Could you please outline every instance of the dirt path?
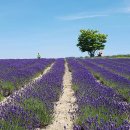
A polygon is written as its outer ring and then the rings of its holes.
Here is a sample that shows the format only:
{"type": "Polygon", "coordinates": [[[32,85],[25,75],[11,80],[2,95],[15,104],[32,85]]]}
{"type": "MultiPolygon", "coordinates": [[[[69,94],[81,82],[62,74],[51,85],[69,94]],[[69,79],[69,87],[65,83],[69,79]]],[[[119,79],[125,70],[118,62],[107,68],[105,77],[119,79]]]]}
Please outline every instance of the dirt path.
{"type": "MultiPolygon", "coordinates": [[[[43,74],[35,78],[30,82],[28,84],[24,85],[25,86],[21,88],[13,93],[13,97],[14,96],[17,94],[21,95],[23,93],[24,89],[28,88],[26,87],[31,87],[29,86],[33,84],[42,78],[42,76],[46,74],[52,67],[54,63],[53,63],[43,71],[43,74]]],[[[5,98],[0,102],[0,105],[4,105],[6,103],[14,101],[12,100],[14,99],[10,96],[9,96],[5,98]]]]}
{"type": "MultiPolygon", "coordinates": [[[[76,99],[74,95],[74,92],[71,87],[72,83],[71,81],[72,79],[71,72],[69,72],[68,65],[66,61],[65,64],[65,73],[63,79],[63,91],[61,96],[59,100],[55,105],[54,115],[54,119],[53,123],[48,126],[44,129],[40,129],[43,130],[72,130],[73,128],[73,122],[76,117],[75,116],[76,112],[75,114],[75,108],[76,110],[77,106],[75,102],[76,102],[76,99]]],[[[36,130],[41,130],[39,129],[38,129],[36,130]]]]}

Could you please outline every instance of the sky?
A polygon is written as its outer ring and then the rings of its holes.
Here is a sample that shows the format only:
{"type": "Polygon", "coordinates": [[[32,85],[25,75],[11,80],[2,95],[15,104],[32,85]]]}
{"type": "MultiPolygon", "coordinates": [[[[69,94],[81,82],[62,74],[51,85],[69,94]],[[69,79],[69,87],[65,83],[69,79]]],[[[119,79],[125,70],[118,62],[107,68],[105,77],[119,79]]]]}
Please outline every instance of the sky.
{"type": "Polygon", "coordinates": [[[128,54],[130,54],[130,0],[0,0],[0,59],[21,58],[36,58],[38,51],[42,58],[48,58],[73,57],[87,56],[87,52],[82,53],[76,45],[78,42],[78,38],[81,29],[90,29],[99,30],[100,33],[104,33],[108,35],[107,43],[105,43],[106,46],[103,52],[103,55],[128,54]]]}

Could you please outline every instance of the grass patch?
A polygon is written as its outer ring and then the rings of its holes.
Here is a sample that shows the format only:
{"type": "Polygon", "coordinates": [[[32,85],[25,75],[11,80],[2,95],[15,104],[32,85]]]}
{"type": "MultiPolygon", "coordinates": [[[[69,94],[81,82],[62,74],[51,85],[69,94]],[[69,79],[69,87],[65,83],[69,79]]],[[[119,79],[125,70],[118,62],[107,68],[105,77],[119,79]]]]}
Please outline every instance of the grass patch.
{"type": "Polygon", "coordinates": [[[12,83],[8,81],[4,82],[2,82],[1,85],[2,85],[2,89],[7,89],[11,91],[15,90],[14,89],[14,87],[13,83],[12,83]]]}
{"type": "MultiPolygon", "coordinates": [[[[95,108],[91,106],[86,106],[82,108],[81,111],[82,113],[78,118],[76,122],[77,124],[82,125],[83,122],[86,122],[86,119],[91,118],[96,118],[97,116],[97,121],[100,126],[102,125],[102,121],[101,123],[102,119],[104,122],[107,122],[111,120],[111,121],[115,121],[116,119],[116,123],[118,127],[119,126],[123,123],[124,119],[128,119],[128,115],[127,114],[123,114],[121,115],[120,113],[120,115],[115,112],[113,115],[107,108],[106,108],[102,106],[102,107],[95,108]]],[[[91,126],[93,129],[95,125],[93,122],[91,126]]]]}
{"type": "Polygon", "coordinates": [[[111,81],[106,80],[102,77],[100,78],[101,84],[103,81],[103,84],[109,87],[111,87],[115,89],[117,93],[123,96],[126,102],[130,102],[130,89],[122,86],[123,87],[118,86],[120,85],[111,81]]]}
{"type": "MultiPolygon", "coordinates": [[[[0,130],[26,130],[25,128],[19,126],[18,123],[16,123],[16,121],[9,122],[4,120],[0,120],[0,130]],[[13,122],[13,124],[12,123],[13,122]]],[[[18,122],[18,121],[17,121],[18,122]]]]}
{"type": "Polygon", "coordinates": [[[42,75],[44,71],[45,70],[41,71],[35,74],[31,79],[32,80],[36,80],[34,79],[42,75]]]}
{"type": "Polygon", "coordinates": [[[8,81],[4,82],[2,82],[1,85],[1,94],[3,97],[7,97],[8,96],[12,93],[15,88],[13,84],[14,83],[12,83],[8,81]]]}
{"type": "Polygon", "coordinates": [[[115,89],[117,93],[123,96],[124,97],[124,101],[129,102],[130,102],[130,89],[122,86],[121,88],[120,84],[114,82],[106,79],[101,75],[97,73],[92,72],[92,73],[97,80],[100,80],[100,83],[107,86],[115,89]]]}
{"type": "Polygon", "coordinates": [[[24,101],[24,108],[32,111],[38,118],[41,122],[41,125],[44,126],[48,125],[51,121],[52,119],[52,117],[49,113],[49,112],[46,107],[44,103],[41,101],[37,99],[31,98],[27,99],[24,101]]]}
{"type": "Polygon", "coordinates": [[[128,88],[121,88],[117,90],[119,94],[123,95],[124,98],[125,96],[126,101],[129,102],[130,102],[130,89],[128,88]]]}
{"type": "Polygon", "coordinates": [[[4,98],[4,97],[0,92],[0,100],[1,102],[4,98]]]}
{"type": "Polygon", "coordinates": [[[72,88],[75,92],[79,90],[79,89],[78,85],[73,84],[72,87],[72,88]]]}

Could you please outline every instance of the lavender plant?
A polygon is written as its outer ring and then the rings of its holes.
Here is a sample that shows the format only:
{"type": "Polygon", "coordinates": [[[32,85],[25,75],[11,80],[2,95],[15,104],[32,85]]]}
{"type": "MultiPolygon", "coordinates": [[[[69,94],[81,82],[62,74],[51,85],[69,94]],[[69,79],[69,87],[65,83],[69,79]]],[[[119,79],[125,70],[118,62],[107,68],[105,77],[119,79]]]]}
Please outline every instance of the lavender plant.
{"type": "MultiPolygon", "coordinates": [[[[41,73],[42,73],[45,68],[49,65],[55,61],[52,59],[46,60],[48,59],[44,59],[38,60],[36,63],[36,59],[34,60],[29,61],[27,60],[21,60],[21,64],[19,60],[18,59],[18,64],[15,63],[11,66],[13,66],[13,70],[9,70],[8,72],[2,73],[2,75],[0,77],[1,81],[0,86],[0,92],[2,96],[3,94],[3,97],[6,97],[10,95],[13,91],[18,89],[24,85],[29,82],[35,77],[39,75],[41,73]],[[30,65],[28,64],[31,63],[30,65]]],[[[11,61],[13,60],[9,61],[9,62],[13,62],[11,61]]]]}
{"type": "Polygon", "coordinates": [[[14,94],[16,95],[11,95],[12,99],[7,101],[9,102],[7,103],[2,105],[1,103],[0,108],[0,129],[4,130],[8,130],[8,126],[10,126],[10,130],[14,130],[15,126],[17,129],[17,127],[21,129],[32,130],[36,128],[40,128],[44,127],[49,124],[52,120],[53,118],[54,102],[58,101],[59,97],[63,87],[62,82],[62,80],[64,72],[64,59],[60,59],[56,60],[52,68],[47,74],[42,77],[42,79],[37,82],[33,83],[32,85],[27,87],[25,90],[20,93],[14,94]]]}
{"type": "Polygon", "coordinates": [[[130,66],[125,67],[127,66],[126,65],[122,65],[122,66],[117,63],[113,62],[115,63],[108,61],[110,60],[104,59],[94,59],[90,61],[92,61],[92,62],[102,67],[111,71],[112,72],[116,73],[129,79],[130,79],[130,72],[129,68],[130,66]]]}
{"type": "Polygon", "coordinates": [[[77,99],[78,109],[77,113],[78,115],[78,119],[75,121],[74,130],[108,130],[119,130],[124,129],[128,130],[130,128],[129,119],[129,106],[128,104],[124,104],[122,98],[118,95],[114,89],[110,88],[99,83],[96,80],[88,70],[81,64],[77,61],[73,59],[68,59],[68,60],[70,71],[72,71],[72,80],[74,87],[74,89],[76,85],[75,94],[75,95],[77,99]]]}
{"type": "Polygon", "coordinates": [[[106,85],[107,86],[111,87],[117,91],[122,97],[125,100],[123,101],[130,102],[130,81],[124,77],[121,76],[117,74],[111,72],[107,70],[106,69],[99,66],[91,62],[93,61],[89,60],[81,60],[79,58],[79,61],[81,61],[93,74],[97,79],[98,80],[100,80],[102,84],[106,85]]]}

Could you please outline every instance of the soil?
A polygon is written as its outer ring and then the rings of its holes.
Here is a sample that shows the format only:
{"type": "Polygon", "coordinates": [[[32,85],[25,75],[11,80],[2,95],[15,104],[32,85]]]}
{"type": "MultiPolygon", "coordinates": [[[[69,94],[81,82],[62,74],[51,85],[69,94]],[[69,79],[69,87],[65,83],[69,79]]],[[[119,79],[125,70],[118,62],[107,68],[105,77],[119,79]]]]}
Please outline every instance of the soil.
{"type": "Polygon", "coordinates": [[[72,130],[73,128],[73,124],[76,118],[76,114],[75,110],[77,109],[76,99],[74,95],[74,91],[72,89],[72,79],[71,72],[69,70],[67,62],[65,62],[65,73],[63,79],[63,87],[64,85],[63,89],[62,94],[58,102],[56,104],[55,102],[54,115],[54,119],[52,123],[53,124],[51,124],[45,128],[43,129],[39,129],[39,128],[35,130],[72,130]]]}

